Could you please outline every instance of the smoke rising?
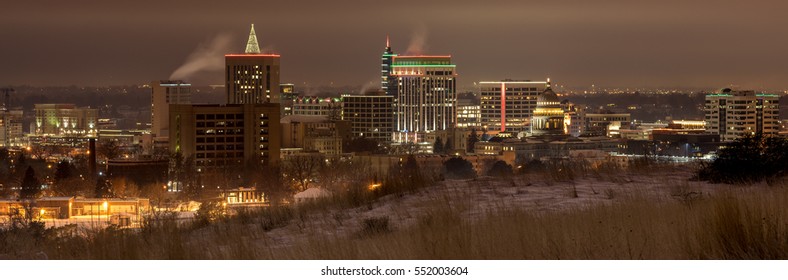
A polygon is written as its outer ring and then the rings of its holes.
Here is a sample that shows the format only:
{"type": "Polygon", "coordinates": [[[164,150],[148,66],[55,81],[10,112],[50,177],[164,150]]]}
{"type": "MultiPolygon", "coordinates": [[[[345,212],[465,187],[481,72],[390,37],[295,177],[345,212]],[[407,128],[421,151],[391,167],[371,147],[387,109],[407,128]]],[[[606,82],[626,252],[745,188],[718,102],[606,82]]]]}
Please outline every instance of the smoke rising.
{"type": "Polygon", "coordinates": [[[228,34],[219,34],[207,43],[200,44],[188,57],[183,65],[182,65],[171,74],[170,79],[181,80],[187,80],[195,74],[206,71],[215,71],[223,69],[225,63],[224,58],[224,54],[228,53],[231,49],[232,37],[228,34]]]}
{"type": "Polygon", "coordinates": [[[374,90],[380,90],[380,80],[372,80],[362,85],[362,86],[359,92],[360,95],[364,95],[365,94],[369,91],[374,90]]]}
{"type": "Polygon", "coordinates": [[[412,35],[411,40],[405,53],[407,55],[418,55],[423,54],[426,50],[427,44],[426,46],[427,36],[427,30],[426,26],[422,24],[422,25],[417,26],[412,35]]]}

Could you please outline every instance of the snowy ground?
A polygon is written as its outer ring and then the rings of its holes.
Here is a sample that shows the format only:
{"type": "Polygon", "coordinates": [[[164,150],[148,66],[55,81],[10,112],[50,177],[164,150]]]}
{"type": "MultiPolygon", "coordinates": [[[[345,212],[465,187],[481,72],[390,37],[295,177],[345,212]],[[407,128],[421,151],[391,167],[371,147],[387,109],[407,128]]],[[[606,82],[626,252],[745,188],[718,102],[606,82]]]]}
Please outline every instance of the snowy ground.
{"type": "MultiPolygon", "coordinates": [[[[626,174],[578,178],[564,183],[541,177],[516,177],[512,179],[502,179],[483,177],[471,180],[447,180],[439,183],[435,186],[424,188],[413,193],[389,195],[370,205],[351,209],[333,209],[294,218],[284,226],[264,233],[258,223],[251,223],[247,225],[254,236],[261,237],[258,241],[270,247],[288,246],[306,240],[315,240],[347,237],[359,233],[365,219],[387,217],[391,228],[396,229],[407,228],[436,211],[449,211],[471,221],[483,218],[487,213],[508,209],[517,209],[539,213],[546,213],[614,203],[631,196],[641,196],[668,199],[678,199],[675,193],[699,195],[707,195],[729,186],[690,181],[691,171],[656,171],[649,174],[626,174]]],[[[43,219],[48,227],[75,224],[80,228],[91,229],[108,227],[110,216],[81,216],[68,219],[43,219]]],[[[178,220],[186,222],[194,218],[194,212],[174,212],[178,220]]]]}
{"type": "MultiPolygon", "coordinates": [[[[726,186],[688,180],[692,174],[688,171],[668,171],[642,175],[625,175],[602,178],[589,177],[576,179],[571,182],[557,182],[542,178],[527,178],[519,177],[509,180],[483,177],[472,180],[446,180],[433,187],[424,188],[415,193],[402,195],[391,195],[384,197],[370,207],[328,211],[321,213],[315,213],[304,218],[296,219],[286,226],[265,233],[265,244],[275,247],[292,245],[300,240],[315,240],[345,237],[358,233],[364,220],[372,218],[388,217],[390,226],[395,229],[407,228],[432,212],[448,210],[472,221],[483,217],[488,213],[512,208],[542,213],[587,207],[591,205],[610,204],[627,197],[640,196],[669,199],[679,199],[679,195],[707,195],[726,186]]],[[[255,225],[250,225],[250,230],[254,230],[255,225]]]]}

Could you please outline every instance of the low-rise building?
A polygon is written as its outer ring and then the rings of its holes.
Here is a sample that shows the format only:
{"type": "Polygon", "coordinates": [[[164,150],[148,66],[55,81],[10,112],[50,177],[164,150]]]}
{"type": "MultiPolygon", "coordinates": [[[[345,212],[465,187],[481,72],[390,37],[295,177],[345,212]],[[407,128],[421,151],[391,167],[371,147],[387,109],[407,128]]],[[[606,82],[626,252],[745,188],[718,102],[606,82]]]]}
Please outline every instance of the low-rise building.
{"type": "Polygon", "coordinates": [[[333,156],[342,154],[342,149],[343,141],[349,141],[351,136],[350,121],[336,120],[332,120],[325,116],[316,116],[293,115],[282,118],[281,123],[282,128],[281,141],[283,148],[302,148],[305,150],[313,150],[325,155],[333,156]]]}

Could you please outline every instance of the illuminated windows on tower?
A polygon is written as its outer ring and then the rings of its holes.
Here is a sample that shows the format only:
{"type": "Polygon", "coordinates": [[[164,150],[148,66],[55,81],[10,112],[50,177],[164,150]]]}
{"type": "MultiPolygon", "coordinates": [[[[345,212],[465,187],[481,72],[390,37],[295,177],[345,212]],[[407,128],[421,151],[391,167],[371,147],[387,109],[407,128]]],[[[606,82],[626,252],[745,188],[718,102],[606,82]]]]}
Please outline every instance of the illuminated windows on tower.
{"type": "Polygon", "coordinates": [[[451,63],[451,56],[393,56],[391,75],[397,79],[397,90],[395,105],[396,126],[392,141],[400,143],[405,142],[423,142],[425,133],[438,130],[443,130],[453,127],[456,122],[456,66],[451,63]]]}
{"type": "Polygon", "coordinates": [[[226,67],[225,72],[227,96],[227,104],[250,104],[279,103],[280,95],[279,85],[280,79],[280,55],[276,54],[262,54],[259,48],[254,27],[254,25],[252,25],[245,52],[244,54],[229,54],[225,55],[226,67]]]}

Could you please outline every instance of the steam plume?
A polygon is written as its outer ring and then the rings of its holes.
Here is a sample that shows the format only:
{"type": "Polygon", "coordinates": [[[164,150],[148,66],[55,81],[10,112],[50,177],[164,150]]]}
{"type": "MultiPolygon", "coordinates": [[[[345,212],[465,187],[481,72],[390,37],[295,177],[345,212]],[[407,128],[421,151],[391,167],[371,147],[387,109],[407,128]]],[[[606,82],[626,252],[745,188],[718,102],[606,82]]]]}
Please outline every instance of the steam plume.
{"type": "Polygon", "coordinates": [[[418,25],[414,31],[410,42],[408,47],[405,53],[408,55],[417,55],[422,54],[426,51],[427,31],[426,26],[422,25],[418,25]]]}
{"type": "Polygon", "coordinates": [[[208,43],[202,43],[191,53],[184,64],[182,65],[171,74],[170,79],[181,80],[187,80],[195,74],[204,71],[215,71],[223,69],[225,63],[224,56],[231,48],[232,36],[225,34],[220,34],[215,37],[208,43]]]}

